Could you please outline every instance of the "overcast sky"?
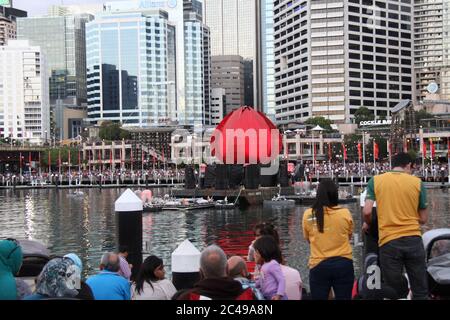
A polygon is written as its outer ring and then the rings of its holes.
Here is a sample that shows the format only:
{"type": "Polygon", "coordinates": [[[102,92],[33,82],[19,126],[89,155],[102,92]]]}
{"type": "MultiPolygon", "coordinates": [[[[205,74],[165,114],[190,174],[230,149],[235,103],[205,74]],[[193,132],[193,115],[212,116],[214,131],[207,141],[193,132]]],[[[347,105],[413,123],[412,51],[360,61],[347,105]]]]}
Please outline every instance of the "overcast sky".
{"type": "Polygon", "coordinates": [[[49,6],[63,3],[65,5],[78,4],[99,3],[103,3],[109,0],[13,0],[14,7],[23,10],[27,11],[29,16],[36,16],[46,14],[48,10],[49,6]]]}

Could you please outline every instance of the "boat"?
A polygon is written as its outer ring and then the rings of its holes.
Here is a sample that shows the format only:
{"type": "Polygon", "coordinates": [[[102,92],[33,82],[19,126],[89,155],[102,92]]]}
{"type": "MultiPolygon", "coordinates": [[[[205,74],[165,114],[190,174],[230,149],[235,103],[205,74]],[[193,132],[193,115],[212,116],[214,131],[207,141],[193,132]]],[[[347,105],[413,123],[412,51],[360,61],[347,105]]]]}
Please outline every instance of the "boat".
{"type": "Polygon", "coordinates": [[[215,204],[214,203],[210,198],[210,200],[206,200],[202,198],[195,198],[193,199],[182,199],[180,200],[176,199],[172,199],[165,202],[162,209],[163,211],[167,210],[168,211],[188,211],[204,209],[214,208],[215,204]]]}
{"type": "Polygon", "coordinates": [[[281,196],[279,193],[278,195],[274,197],[270,200],[264,200],[263,205],[266,206],[287,206],[285,207],[295,206],[295,200],[288,199],[284,196],[281,196]]]}
{"type": "Polygon", "coordinates": [[[159,212],[163,210],[163,205],[159,204],[151,203],[145,203],[143,206],[143,211],[146,212],[159,212]]]}
{"type": "Polygon", "coordinates": [[[228,202],[228,198],[226,196],[224,200],[219,200],[215,202],[215,208],[217,209],[224,210],[234,210],[236,206],[236,202],[232,203],[228,202]]]}

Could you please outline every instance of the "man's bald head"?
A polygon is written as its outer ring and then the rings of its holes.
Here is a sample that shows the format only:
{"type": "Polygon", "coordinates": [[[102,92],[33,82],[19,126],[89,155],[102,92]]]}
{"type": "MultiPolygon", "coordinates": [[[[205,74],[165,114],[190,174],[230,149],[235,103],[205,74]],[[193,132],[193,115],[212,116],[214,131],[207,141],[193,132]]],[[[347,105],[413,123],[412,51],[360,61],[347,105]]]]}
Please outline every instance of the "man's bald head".
{"type": "Polygon", "coordinates": [[[227,259],[225,254],[223,250],[219,247],[215,245],[211,245],[202,251],[200,259],[200,268],[205,279],[210,278],[222,278],[227,276],[227,259]]]}
{"type": "Polygon", "coordinates": [[[108,252],[104,254],[103,255],[101,259],[100,269],[112,272],[118,272],[120,268],[120,262],[119,257],[116,253],[108,252]]]}
{"type": "Polygon", "coordinates": [[[248,275],[248,270],[245,261],[242,257],[236,256],[234,256],[229,259],[227,263],[228,267],[228,275],[233,278],[240,277],[247,277],[248,275]]]}

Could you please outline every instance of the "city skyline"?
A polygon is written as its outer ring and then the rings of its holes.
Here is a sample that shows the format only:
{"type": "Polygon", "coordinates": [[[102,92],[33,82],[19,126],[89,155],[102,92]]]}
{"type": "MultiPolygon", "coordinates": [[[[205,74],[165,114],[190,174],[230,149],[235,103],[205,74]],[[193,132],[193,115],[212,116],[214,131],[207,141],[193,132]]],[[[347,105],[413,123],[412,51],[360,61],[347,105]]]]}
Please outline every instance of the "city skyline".
{"type": "MultiPolygon", "coordinates": [[[[30,17],[33,17],[47,14],[49,8],[53,5],[71,5],[94,4],[100,4],[106,2],[105,0],[45,0],[37,1],[23,0],[13,0],[13,4],[15,8],[27,11],[30,17]]],[[[113,0],[111,1],[117,1],[113,0]]]]}

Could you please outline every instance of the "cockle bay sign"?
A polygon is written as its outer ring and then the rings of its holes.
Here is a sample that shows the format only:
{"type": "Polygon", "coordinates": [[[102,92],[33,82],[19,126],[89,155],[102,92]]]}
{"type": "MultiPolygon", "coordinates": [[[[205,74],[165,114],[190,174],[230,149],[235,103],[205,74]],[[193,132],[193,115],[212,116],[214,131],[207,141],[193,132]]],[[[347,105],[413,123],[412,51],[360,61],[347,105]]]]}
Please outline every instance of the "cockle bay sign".
{"type": "Polygon", "coordinates": [[[375,120],[371,121],[361,121],[359,124],[359,126],[377,126],[390,125],[392,124],[392,120],[375,120]]]}
{"type": "Polygon", "coordinates": [[[104,11],[119,11],[123,10],[142,9],[155,9],[160,8],[162,9],[167,8],[172,9],[176,8],[178,4],[178,0],[137,0],[133,1],[122,1],[106,2],[104,6],[104,11]]]}

